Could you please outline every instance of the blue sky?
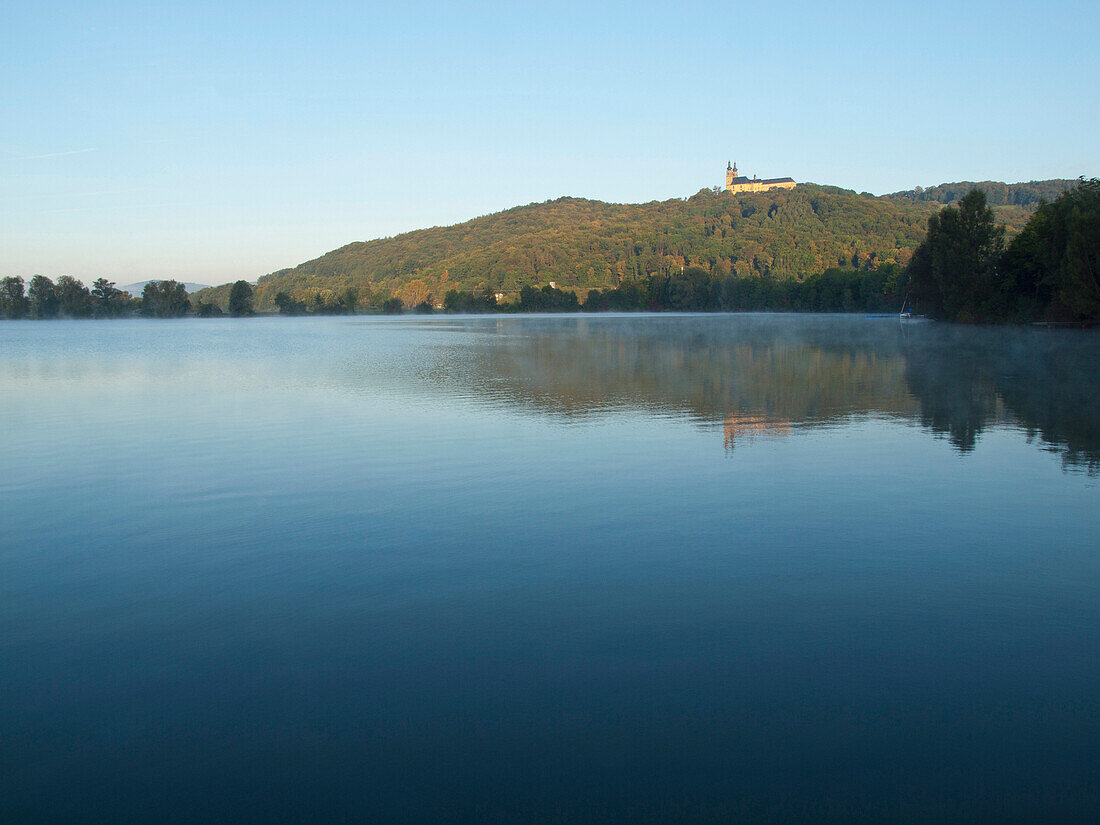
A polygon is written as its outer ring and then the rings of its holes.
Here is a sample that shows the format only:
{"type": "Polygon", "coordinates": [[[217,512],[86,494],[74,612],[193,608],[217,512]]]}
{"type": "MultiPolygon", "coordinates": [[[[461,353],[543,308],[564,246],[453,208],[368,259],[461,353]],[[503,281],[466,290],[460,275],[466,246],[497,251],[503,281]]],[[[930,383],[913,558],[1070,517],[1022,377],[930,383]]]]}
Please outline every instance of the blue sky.
{"type": "Polygon", "coordinates": [[[726,160],[735,159],[742,173],[832,184],[877,193],[964,179],[1020,180],[1100,175],[1100,55],[1089,39],[1100,27],[1100,4],[1094,2],[748,3],[233,3],[62,3],[10,4],[0,35],[0,275],[106,277],[122,284],[157,277],[219,284],[291,266],[343,244],[461,220],[524,203],[571,195],[628,203],[685,196],[723,181],[726,160]]]}

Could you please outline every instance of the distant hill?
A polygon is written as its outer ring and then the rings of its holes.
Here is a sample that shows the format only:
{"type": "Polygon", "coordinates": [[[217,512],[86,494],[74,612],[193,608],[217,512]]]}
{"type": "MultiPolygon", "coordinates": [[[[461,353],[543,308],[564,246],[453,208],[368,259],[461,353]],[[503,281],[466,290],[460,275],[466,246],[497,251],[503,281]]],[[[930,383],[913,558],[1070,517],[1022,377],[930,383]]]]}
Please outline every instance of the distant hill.
{"type": "MultiPolygon", "coordinates": [[[[552,282],[583,297],[593,288],[611,288],[623,280],[698,266],[715,273],[798,278],[834,267],[869,269],[885,263],[906,264],[925,233],[928,216],[940,208],[940,202],[929,198],[870,195],[818,184],[801,184],[794,189],[738,194],[706,189],[689,198],[639,204],[615,204],[570,197],[513,208],[451,226],[417,230],[388,238],[352,243],[300,265],[260,277],[254,291],[257,310],[273,310],[275,293],[285,292],[298,302],[327,301],[351,288],[358,290],[361,305],[397,295],[414,304],[429,294],[438,302],[451,289],[500,292],[512,300],[525,285],[543,286],[552,282]]],[[[995,207],[1012,233],[1022,228],[1031,210],[1014,204],[995,207]]],[[[201,292],[201,299],[226,306],[229,284],[201,292]]]]}
{"type": "MultiPolygon", "coordinates": [[[[136,297],[140,297],[146,285],[156,280],[169,280],[167,279],[152,279],[119,287],[118,288],[127,292],[136,297]]],[[[204,289],[210,289],[209,285],[186,282],[183,283],[184,287],[189,294],[197,292],[204,289]]]]}
{"type": "Polygon", "coordinates": [[[884,198],[935,202],[941,204],[949,204],[960,199],[974,188],[980,189],[986,194],[987,202],[992,206],[1034,206],[1041,200],[1053,201],[1056,197],[1074,186],[1079,181],[1071,179],[1052,179],[1010,184],[1001,182],[991,181],[945,183],[926,188],[918,187],[913,190],[890,193],[884,198]]]}

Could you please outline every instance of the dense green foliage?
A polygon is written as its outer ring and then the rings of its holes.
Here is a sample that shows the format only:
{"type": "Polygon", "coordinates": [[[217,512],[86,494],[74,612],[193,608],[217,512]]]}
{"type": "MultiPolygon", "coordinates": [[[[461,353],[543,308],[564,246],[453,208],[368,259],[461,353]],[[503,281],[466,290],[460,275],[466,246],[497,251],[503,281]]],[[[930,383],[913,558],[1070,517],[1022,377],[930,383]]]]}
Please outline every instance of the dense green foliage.
{"type": "Polygon", "coordinates": [[[358,292],[353,288],[347,288],[341,296],[336,296],[329,293],[325,295],[319,293],[315,294],[312,301],[308,303],[294,299],[284,291],[277,292],[274,297],[274,304],[280,314],[293,316],[309,314],[322,315],[330,315],[353,314],[356,310],[358,303],[358,292]]]}
{"type": "Polygon", "coordinates": [[[1020,321],[1035,320],[1093,322],[1100,320],[1100,180],[1082,181],[1050,203],[1041,204],[1022,231],[1004,248],[1004,228],[995,225],[993,213],[980,190],[974,189],[959,202],[959,207],[947,206],[929,219],[927,237],[915,252],[908,268],[911,298],[919,310],[934,317],[962,321],[1020,321]]]}
{"type": "Polygon", "coordinates": [[[1052,200],[1077,184],[1075,179],[1053,179],[1011,184],[993,181],[946,183],[927,188],[917,187],[911,190],[892,193],[884,197],[894,199],[905,198],[911,200],[949,204],[959,201],[974,189],[980,190],[985,196],[988,204],[994,206],[1032,206],[1044,201],[1052,200]]]}
{"type": "Polygon", "coordinates": [[[300,315],[306,312],[303,302],[295,301],[285,291],[280,291],[274,295],[274,303],[279,313],[285,315],[300,315]]]}
{"type": "MultiPolygon", "coordinates": [[[[683,312],[746,311],[869,312],[894,313],[900,308],[908,281],[905,269],[895,264],[885,264],[873,270],[830,268],[823,273],[798,280],[756,276],[718,276],[699,267],[690,267],[670,275],[653,275],[641,281],[630,280],[613,289],[589,291],[583,303],[579,303],[574,293],[547,285],[539,289],[529,286],[522,288],[518,301],[498,304],[493,294],[452,291],[447,294],[443,306],[444,311],[457,313],[530,312],[678,311],[683,312]]],[[[396,306],[400,299],[390,299],[396,306]]]]}
{"type": "Polygon", "coordinates": [[[93,315],[98,318],[118,318],[130,315],[133,311],[132,299],[129,294],[117,288],[114,283],[104,278],[99,278],[94,282],[90,293],[92,299],[93,315]]]}
{"type": "Polygon", "coordinates": [[[104,278],[97,279],[90,290],[71,276],[61,276],[55,284],[46,276],[35,275],[31,280],[29,293],[25,288],[24,280],[17,276],[0,279],[0,317],[11,319],[29,317],[38,319],[63,318],[116,318],[131,315],[138,305],[127,292],[117,289],[114,283],[104,278]]]}
{"type": "Polygon", "coordinates": [[[446,294],[443,304],[443,309],[448,312],[471,313],[480,313],[497,311],[498,307],[495,295],[489,292],[482,292],[476,295],[467,291],[451,290],[446,294]]]}
{"type": "Polygon", "coordinates": [[[36,274],[32,279],[28,293],[31,311],[34,317],[40,319],[58,317],[61,307],[56,286],[49,278],[36,274]]]}
{"type": "Polygon", "coordinates": [[[223,314],[219,306],[198,300],[193,308],[184,284],[171,280],[146,282],[141,299],[136,299],[105,278],[96,279],[91,289],[71,276],[61,276],[55,283],[45,276],[34,275],[27,291],[21,277],[0,278],[0,317],[11,319],[28,317],[38,319],[63,318],[123,318],[138,314],[152,318],[177,318],[193,313],[200,317],[215,317],[223,314]]]}
{"type": "Polygon", "coordinates": [[[548,285],[540,289],[530,286],[525,286],[521,289],[518,303],[515,308],[521,312],[564,312],[577,311],[581,308],[575,292],[562,290],[548,285]]]}
{"type": "Polygon", "coordinates": [[[194,310],[197,317],[203,318],[220,317],[224,314],[221,308],[217,304],[205,303],[201,298],[196,301],[194,310]]]}
{"type": "Polygon", "coordinates": [[[7,319],[18,319],[26,317],[30,309],[30,303],[26,295],[25,283],[22,277],[12,276],[0,280],[0,317],[7,319]]]}
{"type": "Polygon", "coordinates": [[[174,280],[152,281],[146,284],[143,291],[141,313],[144,317],[169,318],[183,317],[192,309],[184,285],[174,280]]]}
{"type": "Polygon", "coordinates": [[[1002,289],[1013,298],[1006,306],[1010,314],[1017,318],[1040,317],[1100,321],[1100,179],[1084,181],[1049,204],[1042,204],[1023,231],[1013,239],[1001,263],[1002,289]]]}
{"type": "Polygon", "coordinates": [[[926,239],[917,249],[908,267],[911,299],[921,311],[935,317],[964,321],[993,319],[1003,315],[1002,292],[997,285],[997,267],[1004,248],[1004,227],[996,225],[994,216],[981,190],[973,189],[959,203],[959,207],[947,206],[929,219],[926,239]]]}
{"type": "Polygon", "coordinates": [[[59,303],[59,313],[60,317],[77,318],[89,317],[92,312],[91,293],[81,282],[70,276],[60,276],[55,286],[55,290],[59,303]]]}
{"type": "Polygon", "coordinates": [[[228,302],[228,312],[230,316],[235,317],[249,316],[253,314],[253,290],[251,285],[243,280],[238,280],[231,286],[228,302]]]}
{"type": "Polygon", "coordinates": [[[628,283],[609,291],[590,290],[583,307],[587,311],[798,311],[821,312],[897,312],[907,285],[905,271],[896,264],[886,264],[876,269],[867,271],[833,268],[801,280],[760,277],[717,276],[695,267],[668,276],[662,275],[653,276],[642,283],[628,283]]]}

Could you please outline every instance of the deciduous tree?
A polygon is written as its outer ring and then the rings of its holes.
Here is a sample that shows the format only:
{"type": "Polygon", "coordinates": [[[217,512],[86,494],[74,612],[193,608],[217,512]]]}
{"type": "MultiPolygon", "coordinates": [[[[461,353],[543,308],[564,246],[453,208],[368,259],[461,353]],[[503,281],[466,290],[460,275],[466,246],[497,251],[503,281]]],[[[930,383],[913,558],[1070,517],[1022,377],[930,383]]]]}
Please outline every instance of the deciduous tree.
{"type": "Polygon", "coordinates": [[[84,318],[92,313],[92,300],[89,290],[81,282],[70,276],[60,276],[55,286],[55,290],[59,303],[59,314],[64,317],[75,318],[84,318]]]}
{"type": "Polygon", "coordinates": [[[1002,291],[997,276],[997,268],[1004,249],[1004,227],[996,225],[992,209],[987,206],[984,193],[978,189],[973,189],[959,201],[958,207],[947,206],[929,219],[927,236],[915,251],[908,268],[911,294],[920,311],[933,316],[953,320],[987,320],[1003,316],[1002,291]]]}
{"type": "Polygon", "coordinates": [[[233,317],[249,316],[253,314],[253,290],[251,285],[243,280],[238,280],[233,285],[230,291],[228,306],[229,315],[233,317]]]}
{"type": "Polygon", "coordinates": [[[93,306],[93,311],[96,317],[105,318],[115,318],[127,314],[130,310],[130,302],[127,294],[116,288],[115,283],[101,277],[94,282],[91,291],[91,295],[93,306]]]}
{"type": "Polygon", "coordinates": [[[0,279],[0,316],[9,319],[17,319],[25,317],[28,313],[30,306],[25,294],[25,284],[23,278],[19,276],[11,276],[0,279]]]}
{"type": "Polygon", "coordinates": [[[142,298],[142,314],[147,317],[168,318],[183,317],[192,308],[184,285],[174,280],[152,281],[145,285],[142,298]]]}
{"type": "Polygon", "coordinates": [[[29,289],[30,308],[33,316],[40,319],[57,317],[60,306],[55,286],[49,278],[41,275],[35,275],[31,281],[29,289]]]}

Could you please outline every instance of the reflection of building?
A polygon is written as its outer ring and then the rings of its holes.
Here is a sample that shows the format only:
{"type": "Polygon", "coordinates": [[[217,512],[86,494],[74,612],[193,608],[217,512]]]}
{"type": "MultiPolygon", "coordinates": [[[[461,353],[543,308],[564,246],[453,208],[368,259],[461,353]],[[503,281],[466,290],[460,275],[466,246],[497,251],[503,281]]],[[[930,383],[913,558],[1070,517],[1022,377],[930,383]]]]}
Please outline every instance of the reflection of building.
{"type": "Polygon", "coordinates": [[[772,438],[789,436],[791,432],[791,425],[790,421],[770,420],[760,415],[733,413],[726,417],[723,424],[724,434],[724,445],[727,450],[732,450],[738,441],[742,443],[750,442],[759,438],[772,438]]]}
{"type": "Polygon", "coordinates": [[[738,175],[736,164],[727,164],[725,192],[760,192],[772,189],[792,189],[797,185],[792,178],[788,177],[769,179],[758,179],[754,176],[751,180],[747,177],[738,175]]]}

